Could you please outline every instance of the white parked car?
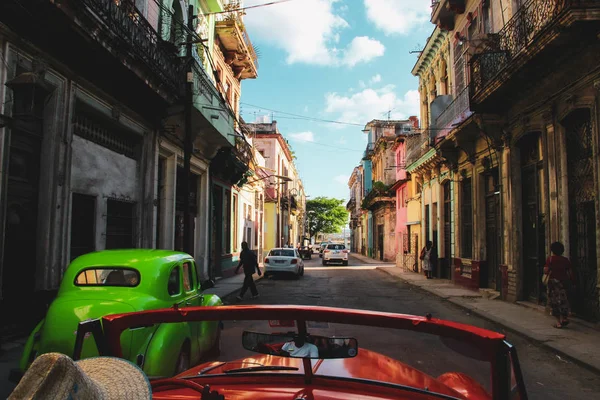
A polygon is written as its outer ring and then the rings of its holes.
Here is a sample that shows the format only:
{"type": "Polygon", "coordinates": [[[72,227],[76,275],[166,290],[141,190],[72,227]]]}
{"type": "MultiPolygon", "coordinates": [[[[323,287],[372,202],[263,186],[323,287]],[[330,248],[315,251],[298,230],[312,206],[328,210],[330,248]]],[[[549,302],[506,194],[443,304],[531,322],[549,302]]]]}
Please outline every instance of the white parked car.
{"type": "Polygon", "coordinates": [[[323,251],[322,256],[323,260],[322,261],[322,265],[326,265],[331,262],[340,262],[347,267],[348,263],[349,250],[346,249],[344,244],[337,244],[329,243],[323,251]]]}
{"type": "Polygon", "coordinates": [[[321,245],[319,244],[312,244],[311,246],[313,254],[317,254],[320,253],[321,245]]]}
{"type": "Polygon", "coordinates": [[[299,277],[304,275],[304,263],[298,252],[298,250],[293,248],[272,248],[264,261],[264,271],[265,277],[278,273],[292,273],[299,277]]]}

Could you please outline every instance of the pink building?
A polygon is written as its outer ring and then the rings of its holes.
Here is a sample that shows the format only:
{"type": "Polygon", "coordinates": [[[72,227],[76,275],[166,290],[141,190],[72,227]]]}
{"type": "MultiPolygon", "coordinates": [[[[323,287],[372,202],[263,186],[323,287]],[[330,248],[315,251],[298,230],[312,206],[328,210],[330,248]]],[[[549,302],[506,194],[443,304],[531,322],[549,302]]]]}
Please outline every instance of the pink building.
{"type": "Polygon", "coordinates": [[[409,119],[412,125],[404,125],[401,132],[397,132],[397,137],[393,147],[395,159],[395,182],[391,189],[396,194],[396,220],[395,233],[397,254],[399,255],[409,251],[409,239],[410,235],[407,216],[407,200],[408,186],[410,178],[409,174],[406,170],[406,157],[407,139],[416,133],[419,126],[419,119],[412,115],[409,119]]]}

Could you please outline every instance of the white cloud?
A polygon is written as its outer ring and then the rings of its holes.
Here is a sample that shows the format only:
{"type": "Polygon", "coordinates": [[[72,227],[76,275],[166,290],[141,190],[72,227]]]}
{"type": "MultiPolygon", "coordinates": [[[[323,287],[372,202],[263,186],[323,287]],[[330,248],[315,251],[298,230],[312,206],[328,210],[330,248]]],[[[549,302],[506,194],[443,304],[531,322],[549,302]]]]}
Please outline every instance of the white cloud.
{"type": "Polygon", "coordinates": [[[352,67],[357,64],[363,62],[368,62],[373,59],[384,55],[385,49],[384,45],[380,41],[364,36],[354,38],[345,51],[342,61],[343,64],[352,67]]]}
{"type": "Polygon", "coordinates": [[[375,26],[387,35],[396,34],[404,35],[410,33],[418,26],[429,22],[431,11],[431,2],[427,0],[364,0],[364,4],[366,9],[367,17],[375,26]]]}
{"type": "Polygon", "coordinates": [[[309,131],[304,131],[306,132],[293,133],[288,135],[291,137],[292,141],[293,140],[301,142],[314,142],[314,136],[313,132],[309,131]]]}
{"type": "Polygon", "coordinates": [[[347,185],[350,178],[350,176],[349,175],[345,175],[341,174],[343,175],[338,175],[334,177],[334,180],[339,183],[341,183],[347,185]]]}
{"type": "MultiPolygon", "coordinates": [[[[339,15],[344,12],[344,7],[333,7],[340,0],[305,0],[294,1],[248,10],[244,19],[250,38],[255,42],[260,41],[278,47],[287,53],[286,61],[288,64],[301,63],[319,65],[343,65],[351,67],[362,62],[367,62],[384,54],[385,47],[379,41],[366,37],[355,37],[348,45],[340,44],[340,31],[349,27],[347,21],[339,15]]],[[[264,0],[247,0],[245,6],[264,4],[264,0]]]]}
{"type": "Polygon", "coordinates": [[[359,86],[360,88],[364,88],[366,87],[366,83],[362,80],[359,81],[359,86]]]}
{"type": "Polygon", "coordinates": [[[376,74],[371,78],[369,82],[372,84],[375,83],[379,83],[381,80],[382,79],[380,74],[376,74]]]}
{"type": "MultiPolygon", "coordinates": [[[[276,46],[287,52],[287,62],[291,64],[298,62],[323,65],[328,65],[334,62],[335,58],[328,46],[331,42],[335,41],[336,35],[340,30],[349,27],[348,23],[334,12],[333,6],[334,0],[304,0],[302,1],[294,1],[248,10],[244,20],[251,39],[258,39],[276,46]]],[[[250,0],[245,2],[247,6],[262,4],[265,0],[250,0]]]]}
{"type": "Polygon", "coordinates": [[[394,85],[387,85],[382,88],[378,89],[367,88],[359,92],[347,95],[342,95],[334,92],[325,94],[326,105],[325,112],[334,115],[335,120],[354,123],[364,124],[373,119],[383,119],[387,118],[386,111],[392,109],[390,116],[393,119],[403,119],[413,115],[419,115],[419,94],[417,90],[411,90],[407,92],[401,97],[397,95],[394,85]]]}

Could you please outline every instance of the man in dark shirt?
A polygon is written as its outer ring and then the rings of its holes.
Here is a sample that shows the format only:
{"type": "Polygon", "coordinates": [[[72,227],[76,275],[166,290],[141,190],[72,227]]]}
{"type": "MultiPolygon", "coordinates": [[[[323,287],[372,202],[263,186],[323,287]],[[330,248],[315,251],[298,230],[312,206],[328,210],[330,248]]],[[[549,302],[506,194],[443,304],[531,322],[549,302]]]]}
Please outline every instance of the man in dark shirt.
{"type": "Polygon", "coordinates": [[[240,261],[235,271],[236,275],[242,266],[243,266],[245,277],[242,289],[240,293],[237,297],[237,301],[242,301],[243,297],[248,289],[249,287],[252,294],[253,299],[257,298],[259,295],[254,281],[252,276],[256,270],[260,277],[262,274],[259,267],[256,255],[250,250],[247,242],[242,242],[241,244],[242,250],[240,254],[240,261]]]}

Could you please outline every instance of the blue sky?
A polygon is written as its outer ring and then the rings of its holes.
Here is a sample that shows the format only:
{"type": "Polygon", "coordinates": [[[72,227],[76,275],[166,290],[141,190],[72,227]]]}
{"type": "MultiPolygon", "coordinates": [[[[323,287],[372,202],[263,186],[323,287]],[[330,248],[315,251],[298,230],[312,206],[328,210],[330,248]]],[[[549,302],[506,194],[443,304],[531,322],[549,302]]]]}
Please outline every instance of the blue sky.
{"type": "MultiPolygon", "coordinates": [[[[431,0],[292,0],[284,3],[248,10],[244,21],[251,40],[259,52],[259,77],[255,80],[246,80],[242,82],[241,113],[246,122],[254,122],[257,117],[273,114],[279,129],[289,141],[297,156],[296,165],[308,194],[312,197],[323,196],[345,199],[349,197],[347,182],[354,167],[358,164],[368,141],[362,130],[365,124],[372,119],[385,119],[390,108],[392,119],[406,118],[410,115],[418,115],[418,79],[410,74],[418,55],[409,52],[423,47],[434,27],[429,21],[431,0]],[[340,121],[348,124],[334,124],[308,120],[288,114],[294,114],[302,117],[340,121]]],[[[268,0],[245,0],[244,5],[264,4],[268,0]]]]}

